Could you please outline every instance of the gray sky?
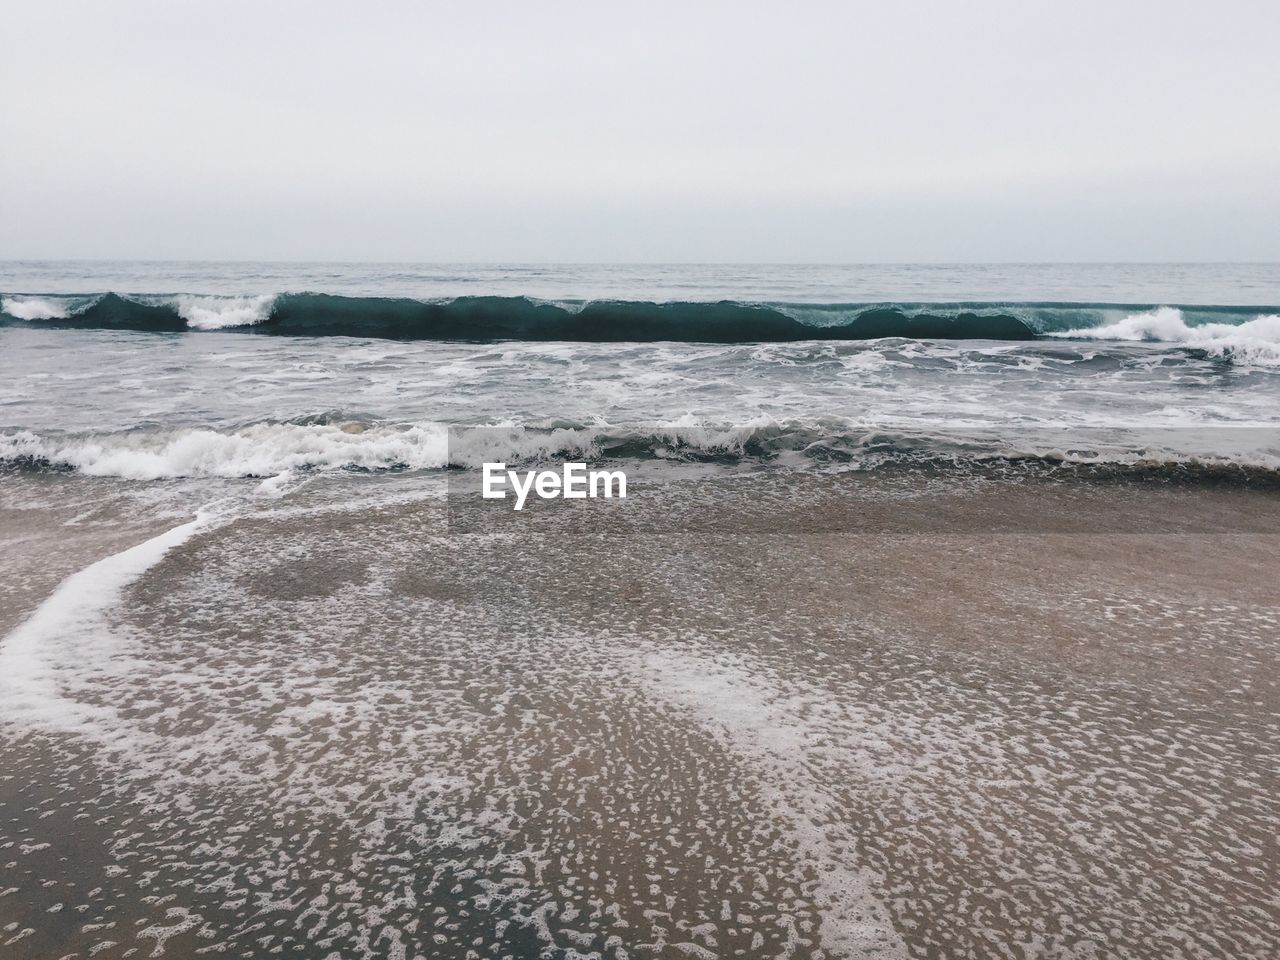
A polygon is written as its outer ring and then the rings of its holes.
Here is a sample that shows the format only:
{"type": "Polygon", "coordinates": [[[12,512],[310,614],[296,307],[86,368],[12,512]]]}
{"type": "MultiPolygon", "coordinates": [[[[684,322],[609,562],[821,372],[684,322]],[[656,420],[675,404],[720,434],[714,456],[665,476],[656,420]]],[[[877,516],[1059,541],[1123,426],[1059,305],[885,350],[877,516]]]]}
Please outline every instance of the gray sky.
{"type": "Polygon", "coordinates": [[[91,257],[595,261],[1280,260],[1280,2],[1065,2],[519,3],[183,2],[4,0],[0,91],[0,257],[91,257]]]}

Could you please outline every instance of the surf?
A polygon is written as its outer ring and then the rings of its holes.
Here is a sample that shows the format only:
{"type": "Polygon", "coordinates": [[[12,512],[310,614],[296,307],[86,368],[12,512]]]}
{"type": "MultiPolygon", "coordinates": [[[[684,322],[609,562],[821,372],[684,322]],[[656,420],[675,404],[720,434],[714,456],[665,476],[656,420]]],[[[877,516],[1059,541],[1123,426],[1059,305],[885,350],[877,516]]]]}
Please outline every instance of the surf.
{"type": "Polygon", "coordinates": [[[1259,366],[1280,366],[1280,313],[1263,314],[1235,323],[1211,322],[1196,324],[1189,323],[1184,311],[1168,307],[1162,307],[1154,310],[1130,315],[1111,323],[1092,328],[1079,328],[1053,333],[1057,338],[1089,340],[1172,343],[1213,356],[1227,357],[1259,366]]]}
{"type": "Polygon", "coordinates": [[[44,435],[30,431],[0,432],[0,473],[67,473],[129,481],[198,480],[259,480],[278,486],[289,478],[341,474],[414,474],[447,471],[484,471],[496,461],[528,468],[569,460],[590,463],[753,469],[956,472],[1017,470],[1178,479],[1236,479],[1272,487],[1280,481],[1280,438],[1275,427],[1256,424],[1219,425],[1210,437],[1195,427],[1155,426],[1071,428],[902,422],[875,424],[848,417],[784,418],[759,415],[731,421],[709,421],[687,416],[664,422],[580,423],[562,421],[552,427],[525,423],[453,425],[430,421],[405,423],[323,419],[308,423],[269,421],[233,428],[139,428],[115,432],[44,435]]]}
{"type": "Polygon", "coordinates": [[[125,294],[111,292],[91,295],[0,294],[0,326],[33,326],[77,330],[113,330],[164,333],[225,331],[268,336],[319,337],[335,336],[409,341],[622,343],[626,342],[751,343],[888,339],[1026,341],[1050,337],[1126,340],[1155,340],[1196,345],[1208,338],[1211,350],[1238,335],[1248,339],[1246,354],[1259,342],[1280,346],[1280,330],[1273,321],[1280,307],[1031,302],[937,302],[796,303],[737,300],[546,300],[525,296],[464,296],[440,299],[307,293],[245,295],[125,294]]]}
{"type": "Polygon", "coordinates": [[[129,296],[109,292],[89,298],[13,295],[0,300],[0,323],[22,322],[67,329],[109,329],[164,333],[222,330],[277,336],[340,336],[403,340],[471,341],[688,342],[729,343],[886,338],[1029,340],[1037,335],[1030,325],[1010,313],[997,310],[881,304],[786,305],[727,300],[670,302],[600,300],[550,302],[522,296],[475,296],[429,301],[397,297],[359,297],[317,293],[229,297],[201,296],[129,296]]]}

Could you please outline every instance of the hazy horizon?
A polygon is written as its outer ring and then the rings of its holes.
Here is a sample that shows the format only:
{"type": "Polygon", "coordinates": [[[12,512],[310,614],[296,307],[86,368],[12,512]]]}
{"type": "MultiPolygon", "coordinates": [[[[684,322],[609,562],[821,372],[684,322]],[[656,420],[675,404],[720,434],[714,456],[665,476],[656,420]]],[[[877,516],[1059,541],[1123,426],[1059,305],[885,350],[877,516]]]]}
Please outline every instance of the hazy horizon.
{"type": "Polygon", "coordinates": [[[637,12],[567,3],[461,8],[393,3],[369,10],[332,3],[164,5],[133,0],[108,7],[82,2],[13,5],[1,68],[0,259],[456,263],[1266,263],[1280,260],[1280,123],[1280,68],[1271,48],[1280,32],[1280,6],[1259,2],[1199,5],[1083,3],[1055,10],[1006,2],[885,9],[872,4],[659,4],[637,12]]]}
{"type": "Polygon", "coordinates": [[[681,266],[860,267],[912,266],[917,267],[1044,266],[1267,266],[1280,264],[1280,256],[1270,259],[1212,260],[1141,259],[1127,260],[858,260],[707,260],[685,259],[650,260],[570,260],[397,259],[279,257],[267,258],[223,257],[113,257],[107,256],[53,257],[2,256],[0,263],[95,263],[118,264],[143,263],[168,264],[234,264],[239,263],[296,265],[351,265],[374,264],[382,265],[483,267],[490,266],[604,267],[681,266]]]}

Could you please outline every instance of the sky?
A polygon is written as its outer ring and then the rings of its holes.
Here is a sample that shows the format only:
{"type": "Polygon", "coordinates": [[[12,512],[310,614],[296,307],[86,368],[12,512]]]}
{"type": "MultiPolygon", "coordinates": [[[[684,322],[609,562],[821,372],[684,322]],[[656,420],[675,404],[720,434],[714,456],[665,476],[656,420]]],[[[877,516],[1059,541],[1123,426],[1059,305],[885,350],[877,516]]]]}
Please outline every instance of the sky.
{"type": "Polygon", "coordinates": [[[592,2],[186,2],[5,0],[0,51],[0,257],[460,261],[965,262],[969,261],[1280,260],[1280,4],[1273,0],[1052,2],[592,2]]]}

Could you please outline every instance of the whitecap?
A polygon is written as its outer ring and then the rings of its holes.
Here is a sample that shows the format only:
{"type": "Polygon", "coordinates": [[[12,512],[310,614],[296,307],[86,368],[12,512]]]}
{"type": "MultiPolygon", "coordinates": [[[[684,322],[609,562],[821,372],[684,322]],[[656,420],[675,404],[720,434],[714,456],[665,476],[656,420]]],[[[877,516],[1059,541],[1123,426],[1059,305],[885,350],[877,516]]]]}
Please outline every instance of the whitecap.
{"type": "Polygon", "coordinates": [[[62,299],[18,296],[0,298],[0,312],[19,320],[34,321],[57,319],[64,319],[70,315],[70,302],[62,299]]]}
{"type": "Polygon", "coordinates": [[[186,295],[178,297],[175,302],[175,309],[191,329],[210,330],[232,327],[254,325],[268,319],[277,297],[273,294],[245,297],[190,296],[186,295]]]}
{"type": "Polygon", "coordinates": [[[1213,356],[1228,356],[1237,361],[1260,366],[1280,366],[1280,315],[1261,315],[1238,324],[1212,323],[1188,325],[1181,310],[1169,307],[1161,307],[1156,310],[1129,315],[1113,323],[1093,328],[1079,328],[1050,334],[1060,338],[1141,342],[1150,341],[1174,343],[1187,348],[1202,350],[1213,356]]]}
{"type": "Polygon", "coordinates": [[[274,478],[293,470],[381,469],[426,469],[443,467],[447,459],[447,434],[443,425],[373,426],[357,431],[344,423],[306,424],[267,422],[232,430],[186,429],[163,431],[137,431],[66,438],[40,436],[27,430],[0,436],[0,460],[29,460],[75,470],[85,475],[140,480],[179,478],[274,478]]]}

